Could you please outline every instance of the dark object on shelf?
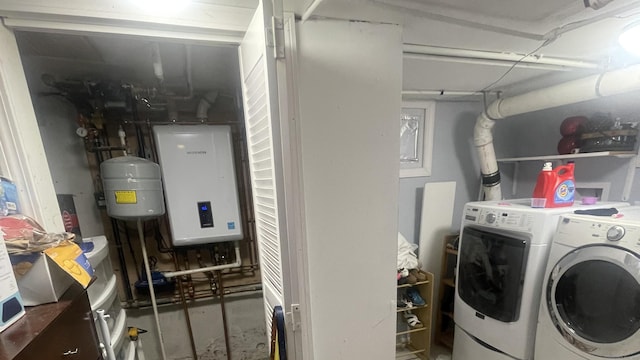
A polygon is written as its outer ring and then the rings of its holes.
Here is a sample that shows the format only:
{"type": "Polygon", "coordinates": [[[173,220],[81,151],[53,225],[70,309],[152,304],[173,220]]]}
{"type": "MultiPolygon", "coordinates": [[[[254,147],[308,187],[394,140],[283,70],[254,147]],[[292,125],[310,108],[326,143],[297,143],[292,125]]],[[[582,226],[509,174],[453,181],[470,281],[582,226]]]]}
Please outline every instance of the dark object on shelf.
{"type": "Polygon", "coordinates": [[[559,154],[563,155],[566,154],[571,154],[574,150],[575,149],[579,147],[579,136],[577,135],[567,135],[569,136],[564,136],[559,142],[557,146],[558,155],[559,154]]]}
{"type": "Polygon", "coordinates": [[[575,116],[566,118],[562,123],[560,127],[560,131],[563,137],[559,142],[557,148],[558,153],[563,155],[572,153],[578,151],[582,153],[612,151],[633,151],[636,146],[638,131],[636,123],[625,122],[620,118],[614,118],[608,114],[597,113],[588,119],[582,116],[575,116]]]}
{"type": "Polygon", "coordinates": [[[638,132],[636,128],[630,128],[625,128],[583,133],[580,136],[580,152],[586,152],[611,151],[634,151],[638,132]]]}
{"type": "Polygon", "coordinates": [[[580,128],[584,123],[588,121],[587,117],[581,116],[573,116],[565,119],[561,124],[560,128],[560,132],[562,136],[568,136],[577,134],[579,132],[580,128]]]}

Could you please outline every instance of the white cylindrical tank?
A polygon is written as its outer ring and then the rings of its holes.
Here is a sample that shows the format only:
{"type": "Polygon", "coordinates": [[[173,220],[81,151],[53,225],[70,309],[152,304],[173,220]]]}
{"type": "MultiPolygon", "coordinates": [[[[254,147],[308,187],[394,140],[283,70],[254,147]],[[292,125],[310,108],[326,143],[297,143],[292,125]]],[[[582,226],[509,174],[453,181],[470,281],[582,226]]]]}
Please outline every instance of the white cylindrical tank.
{"type": "Polygon", "coordinates": [[[115,218],[126,220],[153,218],[164,214],[165,210],[160,168],[158,164],[139,157],[125,156],[104,161],[100,167],[107,208],[108,215],[115,218]]]}

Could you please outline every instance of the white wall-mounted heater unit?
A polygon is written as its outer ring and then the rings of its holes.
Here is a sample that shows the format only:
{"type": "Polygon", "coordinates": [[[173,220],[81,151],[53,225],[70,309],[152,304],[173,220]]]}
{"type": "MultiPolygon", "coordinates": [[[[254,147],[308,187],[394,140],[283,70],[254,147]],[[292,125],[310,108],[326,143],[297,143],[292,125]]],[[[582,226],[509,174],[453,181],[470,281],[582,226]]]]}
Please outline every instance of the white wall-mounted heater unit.
{"type": "Polygon", "coordinates": [[[231,130],[229,126],[221,125],[168,125],[153,127],[165,191],[167,211],[169,217],[174,246],[184,246],[238,240],[243,238],[234,163],[231,130]]]}

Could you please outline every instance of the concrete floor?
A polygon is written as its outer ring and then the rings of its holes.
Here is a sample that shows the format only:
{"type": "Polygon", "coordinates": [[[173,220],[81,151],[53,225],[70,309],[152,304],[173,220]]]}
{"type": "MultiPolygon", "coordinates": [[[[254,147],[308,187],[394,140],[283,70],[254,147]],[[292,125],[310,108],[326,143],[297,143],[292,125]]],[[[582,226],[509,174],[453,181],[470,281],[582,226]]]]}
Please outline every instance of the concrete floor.
{"type": "MultiPolygon", "coordinates": [[[[442,346],[438,344],[432,344],[431,354],[429,360],[451,360],[451,350],[442,346]]],[[[422,360],[417,356],[411,354],[407,355],[403,355],[399,352],[396,357],[396,360],[422,360]]]]}

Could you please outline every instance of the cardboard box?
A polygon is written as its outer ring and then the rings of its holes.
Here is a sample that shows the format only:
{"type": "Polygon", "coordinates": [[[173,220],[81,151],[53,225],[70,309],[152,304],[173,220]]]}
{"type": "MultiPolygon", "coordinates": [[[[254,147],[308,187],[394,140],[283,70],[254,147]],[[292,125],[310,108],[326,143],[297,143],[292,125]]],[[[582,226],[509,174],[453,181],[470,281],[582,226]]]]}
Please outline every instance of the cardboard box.
{"type": "Polygon", "coordinates": [[[4,241],[2,232],[0,232],[0,331],[4,330],[20,318],[25,314],[24,308],[12,267],[4,241]]]}
{"type": "Polygon", "coordinates": [[[25,306],[33,306],[57,301],[73,282],[72,278],[54,262],[43,253],[37,253],[29,255],[12,255],[11,258],[15,271],[18,287],[25,306]]]}
{"type": "Polygon", "coordinates": [[[11,256],[11,261],[16,275],[17,283],[24,306],[33,306],[57,301],[75,280],[86,288],[93,275],[93,269],[80,248],[73,243],[63,245],[48,249],[41,253],[26,255],[11,256]]]}

